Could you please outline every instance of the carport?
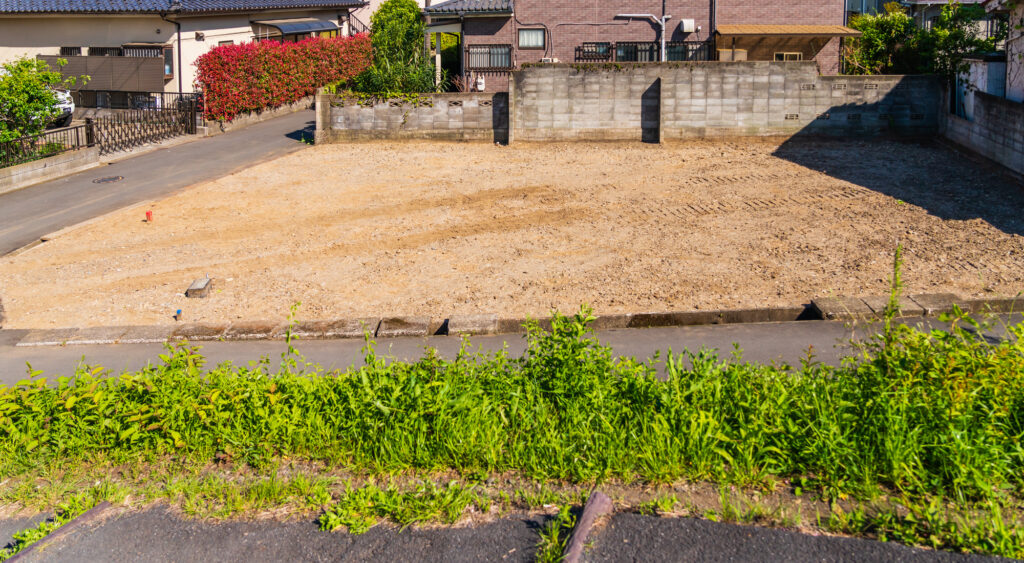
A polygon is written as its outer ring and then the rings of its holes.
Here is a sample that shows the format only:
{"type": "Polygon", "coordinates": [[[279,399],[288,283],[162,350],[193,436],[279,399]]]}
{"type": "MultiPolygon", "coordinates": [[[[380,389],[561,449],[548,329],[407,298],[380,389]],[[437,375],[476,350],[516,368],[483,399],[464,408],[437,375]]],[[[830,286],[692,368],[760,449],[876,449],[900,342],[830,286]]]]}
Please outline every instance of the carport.
{"type": "Polygon", "coordinates": [[[718,26],[716,30],[719,60],[780,61],[811,60],[834,38],[861,36],[859,31],[839,25],[748,25],[731,24],[718,26]]]}

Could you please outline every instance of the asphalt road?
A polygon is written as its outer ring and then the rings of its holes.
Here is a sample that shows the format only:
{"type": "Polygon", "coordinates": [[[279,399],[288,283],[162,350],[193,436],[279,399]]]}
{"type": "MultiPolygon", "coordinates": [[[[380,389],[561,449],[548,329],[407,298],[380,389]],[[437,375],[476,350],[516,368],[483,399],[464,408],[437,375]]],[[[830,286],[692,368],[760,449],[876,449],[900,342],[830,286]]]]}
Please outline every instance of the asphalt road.
{"type": "MultiPolygon", "coordinates": [[[[512,517],[473,527],[398,530],[389,526],[379,526],[357,537],[343,532],[320,532],[313,522],[236,521],[216,523],[180,519],[160,507],[140,512],[121,513],[84,526],[30,554],[24,561],[43,562],[114,561],[123,562],[178,561],[230,562],[239,561],[366,561],[435,562],[534,561],[540,529],[546,524],[548,516],[512,517]]],[[[724,524],[686,518],[658,518],[625,513],[614,516],[607,525],[594,531],[584,559],[591,562],[617,561],[716,562],[754,561],[787,562],[829,562],[836,561],[881,562],[951,562],[994,561],[998,559],[924,550],[896,544],[857,539],[806,535],[791,531],[724,524]]]]}
{"type": "Polygon", "coordinates": [[[260,123],[234,132],[159,149],[70,176],[0,195],[0,255],[4,255],[55,231],[138,202],[162,197],[196,183],[217,178],[250,166],[306,147],[301,137],[312,138],[315,119],[314,111],[306,110],[260,123]],[[93,184],[94,178],[124,176],[123,180],[107,184],[93,184]]]}
{"type": "MultiPolygon", "coordinates": [[[[836,321],[798,321],[792,322],[610,330],[597,333],[599,340],[611,347],[617,356],[647,360],[660,351],[662,361],[670,349],[677,355],[685,350],[716,349],[723,358],[733,353],[734,343],[740,346],[745,361],[788,363],[795,366],[813,350],[815,361],[836,365],[853,351],[850,341],[862,339],[877,330],[877,324],[854,329],[836,321]]],[[[158,354],[166,352],[161,344],[42,347],[15,347],[16,343],[27,331],[0,330],[0,384],[12,384],[25,376],[28,363],[48,376],[71,375],[79,364],[104,367],[117,372],[140,369],[149,363],[158,363],[158,354]]],[[[245,341],[241,342],[199,342],[209,366],[228,361],[243,366],[268,356],[273,367],[287,347],[283,341],[245,341]]],[[[295,346],[309,362],[331,369],[343,369],[363,363],[363,341],[358,339],[296,341],[295,346]]],[[[459,337],[435,336],[426,338],[399,338],[378,340],[376,349],[379,356],[389,355],[401,360],[414,360],[422,357],[425,347],[432,347],[448,358],[454,357],[462,343],[459,337]]],[[[514,358],[525,350],[525,339],[520,335],[472,336],[472,348],[493,351],[505,348],[514,358]]],[[[1003,337],[1002,323],[1023,321],[1022,315],[1002,316],[990,337],[1003,337]]],[[[921,327],[942,327],[935,319],[909,318],[902,322],[921,327]]]]}

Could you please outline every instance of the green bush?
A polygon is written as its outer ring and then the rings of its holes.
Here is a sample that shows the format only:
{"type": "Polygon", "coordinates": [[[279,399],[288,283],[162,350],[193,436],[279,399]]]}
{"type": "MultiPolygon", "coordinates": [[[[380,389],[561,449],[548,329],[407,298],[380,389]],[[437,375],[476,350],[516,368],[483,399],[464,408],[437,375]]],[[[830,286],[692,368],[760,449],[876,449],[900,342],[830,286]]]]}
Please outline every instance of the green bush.
{"type": "Polygon", "coordinates": [[[435,69],[432,60],[425,54],[425,24],[418,5],[414,0],[386,0],[371,18],[371,36],[374,64],[354,80],[354,89],[360,92],[377,94],[382,93],[418,93],[431,92],[442,89],[443,85],[435,85],[435,69]]]}
{"type": "Polygon", "coordinates": [[[23,137],[37,134],[43,131],[48,122],[59,115],[58,100],[54,90],[72,85],[79,80],[86,81],[88,77],[71,78],[65,79],[60,72],[51,70],[45,61],[25,57],[0,65],[0,143],[23,137]]]}

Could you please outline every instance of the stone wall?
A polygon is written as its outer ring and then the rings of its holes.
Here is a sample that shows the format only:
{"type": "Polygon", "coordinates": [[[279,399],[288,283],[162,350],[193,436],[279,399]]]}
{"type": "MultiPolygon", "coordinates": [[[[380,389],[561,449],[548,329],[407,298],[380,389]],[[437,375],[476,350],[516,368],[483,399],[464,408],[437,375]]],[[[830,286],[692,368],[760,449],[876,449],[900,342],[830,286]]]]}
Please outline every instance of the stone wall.
{"type": "Polygon", "coordinates": [[[948,112],[943,112],[942,131],[944,136],[954,142],[997,162],[1018,173],[1024,174],[1024,103],[1017,102],[1001,98],[982,92],[973,92],[973,106],[967,113],[972,119],[965,119],[948,112]]]}
{"type": "Polygon", "coordinates": [[[20,189],[25,187],[71,174],[92,167],[99,166],[99,146],[94,146],[73,150],[56,155],[8,167],[0,168],[0,194],[20,189]]]}
{"type": "Polygon", "coordinates": [[[421,95],[404,99],[369,99],[321,94],[317,100],[317,125],[316,142],[339,142],[369,139],[435,139],[442,140],[508,142],[509,106],[507,93],[446,93],[421,95]]]}
{"type": "Polygon", "coordinates": [[[559,65],[529,66],[514,73],[510,90],[512,101],[512,136],[515,140],[544,141],[576,139],[587,140],[638,140],[653,141],[701,137],[791,135],[801,134],[855,136],[886,134],[932,134],[937,131],[942,96],[939,82],[932,77],[902,76],[820,76],[814,62],[790,63],[758,62],[559,65]]]}

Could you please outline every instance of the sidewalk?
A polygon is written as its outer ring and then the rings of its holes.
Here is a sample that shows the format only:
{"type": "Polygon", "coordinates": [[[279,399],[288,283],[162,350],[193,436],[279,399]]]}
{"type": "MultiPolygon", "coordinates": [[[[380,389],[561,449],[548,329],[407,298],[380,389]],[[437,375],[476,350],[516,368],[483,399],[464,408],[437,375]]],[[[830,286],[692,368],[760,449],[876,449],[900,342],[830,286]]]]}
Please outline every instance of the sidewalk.
{"type": "Polygon", "coordinates": [[[256,124],[238,131],[185,143],[175,143],[136,155],[120,155],[110,164],[6,194],[0,196],[0,257],[50,233],[126,206],[163,197],[190,185],[224,176],[258,163],[273,159],[308,146],[301,141],[303,135],[310,139],[315,118],[313,111],[306,110],[256,124]],[[94,179],[122,176],[123,180],[101,184],[94,183],[94,179]]]}
{"type": "MultiPolygon", "coordinates": [[[[598,339],[612,347],[616,355],[646,360],[660,352],[662,362],[670,348],[676,355],[687,349],[694,351],[704,348],[717,349],[723,359],[732,354],[735,343],[741,347],[744,361],[799,363],[812,350],[816,361],[835,365],[852,352],[850,339],[861,339],[877,330],[879,324],[861,325],[855,329],[837,321],[796,321],[798,322],[694,326],[609,330],[598,333],[598,339]]],[[[137,344],[19,347],[14,346],[27,331],[4,330],[0,332],[0,384],[12,384],[26,376],[26,361],[47,376],[70,375],[80,363],[103,366],[116,372],[139,369],[149,363],[159,361],[158,355],[166,350],[162,344],[137,344]]],[[[309,361],[325,367],[342,369],[362,363],[364,342],[360,339],[298,340],[293,344],[309,361]]],[[[199,342],[210,366],[227,361],[243,365],[267,355],[274,366],[288,346],[282,341],[199,342]]],[[[463,343],[458,336],[434,336],[423,338],[382,338],[377,341],[377,355],[391,355],[402,360],[415,360],[422,356],[425,347],[435,347],[443,356],[452,358],[463,343]]],[[[471,337],[473,347],[495,352],[506,346],[510,356],[519,357],[525,348],[525,338],[517,334],[471,337]]],[[[933,318],[910,317],[900,321],[914,326],[939,327],[944,325],[933,318]]],[[[1021,322],[1021,315],[1002,315],[1005,322],[1021,322]]],[[[1001,330],[998,326],[993,336],[1002,337],[1001,330]]]]}

